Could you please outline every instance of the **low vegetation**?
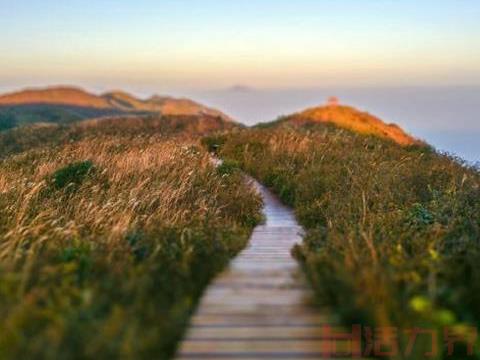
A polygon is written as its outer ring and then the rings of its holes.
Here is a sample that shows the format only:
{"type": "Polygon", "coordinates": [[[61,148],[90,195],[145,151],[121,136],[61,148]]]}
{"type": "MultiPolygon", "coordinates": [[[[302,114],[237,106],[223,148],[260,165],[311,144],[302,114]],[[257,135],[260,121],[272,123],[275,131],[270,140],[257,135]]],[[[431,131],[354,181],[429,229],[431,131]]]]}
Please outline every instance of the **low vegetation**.
{"type": "Polygon", "coordinates": [[[0,132],[2,131],[11,129],[17,126],[17,121],[15,117],[15,116],[8,112],[0,112],[0,132]]]}
{"type": "Polygon", "coordinates": [[[13,130],[1,135],[0,159],[0,359],[162,359],[170,356],[205,285],[245,244],[252,228],[260,219],[261,201],[238,172],[218,171],[211,163],[209,156],[195,140],[198,135],[215,128],[216,120],[192,121],[188,118],[161,118],[156,117],[85,123],[71,127],[41,126],[13,130]]]}
{"type": "Polygon", "coordinates": [[[285,120],[291,123],[301,124],[310,123],[329,123],[361,134],[372,135],[385,139],[391,140],[401,145],[412,145],[421,143],[405,132],[400,127],[395,124],[387,124],[380,119],[366,112],[360,111],[353,107],[341,105],[330,105],[328,106],[314,107],[288,117],[285,120]]]}
{"type": "Polygon", "coordinates": [[[10,155],[17,154],[29,150],[61,146],[84,139],[93,139],[108,136],[115,136],[124,138],[147,137],[154,133],[165,137],[175,137],[183,141],[191,141],[192,137],[198,138],[204,135],[214,132],[221,132],[238,127],[235,123],[225,121],[218,117],[205,115],[201,116],[177,116],[143,115],[141,116],[115,116],[100,119],[83,121],[69,125],[62,125],[47,123],[38,123],[33,125],[11,129],[0,133],[0,159],[10,155]]]}
{"type": "MultiPolygon", "coordinates": [[[[434,331],[443,346],[444,327],[448,328],[466,344],[470,339],[470,327],[480,325],[480,196],[480,172],[455,158],[439,154],[426,145],[401,146],[389,140],[358,134],[326,124],[307,124],[291,127],[284,120],[273,124],[241,131],[229,136],[203,141],[222,144],[220,154],[230,165],[234,162],[275,191],[284,202],[294,207],[298,218],[307,231],[303,244],[294,250],[316,292],[318,301],[332,307],[346,324],[361,324],[366,327],[393,327],[398,330],[401,349],[405,349],[407,340],[406,330],[416,327],[434,331]]],[[[431,350],[432,342],[428,337],[420,336],[407,358],[420,359],[431,350]]],[[[442,348],[432,358],[448,358],[442,348]]],[[[457,347],[458,358],[465,358],[465,353],[457,347]]]]}
{"type": "Polygon", "coordinates": [[[217,117],[225,121],[231,120],[226,114],[188,99],[183,98],[179,99],[170,97],[156,95],[146,99],[141,99],[122,91],[116,91],[98,95],[90,93],[80,88],[60,86],[43,88],[29,89],[6,94],[0,94],[0,132],[16,126],[20,126],[38,123],[48,123],[64,125],[87,119],[109,116],[129,116],[150,115],[179,116],[179,115],[200,117],[205,116],[217,117]]]}

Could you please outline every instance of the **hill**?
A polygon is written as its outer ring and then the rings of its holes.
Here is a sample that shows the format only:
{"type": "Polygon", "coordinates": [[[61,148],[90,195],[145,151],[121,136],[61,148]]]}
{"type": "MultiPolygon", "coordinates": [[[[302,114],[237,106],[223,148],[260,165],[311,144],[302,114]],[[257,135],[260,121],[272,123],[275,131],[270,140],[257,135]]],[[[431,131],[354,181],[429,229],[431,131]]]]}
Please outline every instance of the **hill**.
{"type": "MultiPolygon", "coordinates": [[[[0,277],[0,314],[4,315],[0,325],[0,349],[5,349],[8,358],[169,358],[206,284],[245,245],[254,225],[260,220],[260,200],[245,181],[240,168],[276,192],[281,200],[292,207],[305,230],[305,239],[293,251],[315,292],[317,303],[331,307],[346,325],[360,324],[370,329],[397,328],[401,344],[409,342],[405,329],[430,329],[440,335],[452,328],[463,342],[480,323],[480,271],[477,265],[480,260],[480,171],[435,151],[394,126],[352,108],[339,106],[310,109],[262,126],[246,128],[213,115],[165,115],[154,109],[168,106],[169,98],[155,97],[143,101],[121,91],[100,95],[110,106],[106,108],[62,104],[66,110],[116,111],[120,114],[67,124],[37,123],[0,133],[0,277]],[[214,168],[201,142],[225,161],[221,168],[214,168]]],[[[417,343],[410,358],[420,360],[432,345],[422,337],[417,343]]],[[[186,112],[191,105],[188,100],[177,108],[186,112]]],[[[73,97],[78,101],[86,100],[85,94],[73,97]]],[[[450,358],[439,353],[438,359],[450,358]]]]}
{"type": "Polygon", "coordinates": [[[145,100],[139,99],[123,91],[115,91],[106,93],[101,96],[103,99],[107,100],[111,107],[125,111],[139,111],[160,113],[166,115],[204,115],[217,116],[225,120],[231,120],[228,116],[217,110],[209,108],[189,99],[155,95],[145,100]]]}
{"type": "Polygon", "coordinates": [[[218,117],[227,121],[231,121],[230,117],[217,110],[205,106],[188,99],[179,99],[171,97],[163,97],[155,95],[148,99],[141,99],[122,91],[114,91],[99,95],[89,93],[82,89],[74,87],[50,87],[41,89],[29,89],[8,94],[0,95],[0,131],[20,125],[39,122],[47,122],[63,124],[90,118],[124,114],[141,114],[152,113],[164,115],[191,115],[195,116],[206,115],[218,117]]]}
{"type": "Polygon", "coordinates": [[[9,106],[35,104],[50,104],[65,105],[96,108],[109,108],[110,104],[103,98],[89,93],[79,88],[69,87],[50,87],[52,88],[36,89],[29,89],[4,95],[0,95],[0,106],[9,106]]]}
{"type": "Polygon", "coordinates": [[[392,140],[401,145],[411,145],[421,143],[416,139],[408,134],[396,124],[388,124],[376,117],[366,112],[362,112],[350,106],[332,105],[310,108],[287,117],[283,120],[292,123],[302,125],[312,123],[330,123],[342,128],[348,129],[361,134],[371,135],[392,140]]]}
{"type": "Polygon", "coordinates": [[[32,149],[44,149],[72,143],[87,138],[97,138],[105,136],[114,136],[120,138],[130,138],[136,136],[148,137],[153,136],[182,138],[192,138],[196,139],[209,134],[227,131],[240,126],[233,122],[226,121],[216,116],[206,115],[167,115],[149,114],[143,115],[131,114],[129,115],[119,115],[85,120],[69,124],[57,124],[45,122],[38,122],[33,124],[12,129],[8,131],[0,132],[0,159],[32,149]]]}
{"type": "Polygon", "coordinates": [[[261,201],[240,173],[225,174],[214,168],[209,156],[199,143],[200,135],[236,125],[213,116],[171,115],[150,114],[145,116],[125,115],[83,121],[67,125],[36,123],[0,133],[0,326],[0,359],[119,359],[169,359],[199,298],[210,279],[246,244],[253,226],[260,220],[261,201]]]}
{"type": "MultiPolygon", "coordinates": [[[[457,335],[460,342],[471,342],[480,323],[480,269],[477,264],[480,260],[480,172],[457,159],[438,153],[426,144],[401,145],[388,136],[366,136],[323,121],[339,114],[357,114],[350,109],[326,109],[308,111],[296,116],[252,129],[244,129],[223,137],[204,140],[208,145],[215,142],[218,154],[227,166],[238,167],[277,193],[281,200],[294,208],[297,218],[306,231],[303,243],[293,250],[315,292],[318,303],[334,310],[348,327],[359,324],[372,329],[397,329],[399,348],[403,350],[408,338],[404,329],[423,328],[441,336],[447,330],[457,335]],[[291,125],[316,116],[321,121],[311,121],[303,126],[291,125]]],[[[431,339],[417,339],[414,349],[405,352],[405,359],[423,359],[432,346],[431,339]]],[[[434,359],[465,358],[465,344],[459,344],[454,357],[441,352],[434,359]]]]}

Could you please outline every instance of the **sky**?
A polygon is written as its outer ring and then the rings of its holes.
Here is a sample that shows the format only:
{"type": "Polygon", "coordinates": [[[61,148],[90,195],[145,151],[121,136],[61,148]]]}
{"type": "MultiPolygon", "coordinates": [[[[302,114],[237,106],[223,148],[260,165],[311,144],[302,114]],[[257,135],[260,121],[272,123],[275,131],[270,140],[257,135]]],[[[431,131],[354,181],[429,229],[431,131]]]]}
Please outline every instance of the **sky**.
{"type": "Polygon", "coordinates": [[[222,88],[238,84],[266,88],[331,86],[480,85],[480,2],[476,0],[283,0],[232,1],[218,0],[20,0],[0,0],[0,16],[2,27],[0,38],[0,76],[2,88],[43,83],[75,83],[100,89],[108,87],[131,87],[140,92],[222,88]]]}
{"type": "Polygon", "coordinates": [[[190,97],[220,108],[246,124],[270,120],[277,116],[321,103],[327,95],[339,95],[342,101],[373,113],[399,125],[443,149],[455,152],[473,161],[480,161],[478,105],[480,101],[480,1],[474,0],[201,0],[0,0],[0,93],[26,87],[63,84],[81,86],[93,92],[122,89],[144,97],[155,93],[190,97]]]}

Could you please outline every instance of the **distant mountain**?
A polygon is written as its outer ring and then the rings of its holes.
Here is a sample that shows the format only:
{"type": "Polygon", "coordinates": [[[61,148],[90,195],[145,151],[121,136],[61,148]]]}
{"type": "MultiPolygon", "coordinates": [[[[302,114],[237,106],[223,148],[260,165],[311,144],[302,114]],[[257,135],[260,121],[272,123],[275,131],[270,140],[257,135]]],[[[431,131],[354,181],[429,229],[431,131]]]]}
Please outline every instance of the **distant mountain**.
{"type": "Polygon", "coordinates": [[[366,112],[360,111],[352,107],[340,105],[328,105],[324,106],[311,108],[287,117],[285,121],[298,124],[312,123],[330,123],[342,128],[354,131],[363,134],[372,135],[393,140],[397,143],[403,145],[410,145],[419,143],[419,141],[407,133],[395,124],[388,124],[376,117],[366,112]]]}
{"type": "Polygon", "coordinates": [[[217,110],[205,106],[186,98],[176,98],[165,96],[161,96],[155,95],[145,100],[139,99],[125,92],[119,91],[104,93],[101,98],[107,101],[111,107],[124,111],[136,111],[160,113],[164,115],[204,115],[217,116],[225,120],[231,120],[227,115],[217,110]]]}
{"type": "Polygon", "coordinates": [[[0,106],[9,106],[35,104],[47,104],[66,105],[84,107],[88,107],[104,109],[110,107],[110,105],[106,99],[89,93],[79,88],[69,87],[49,87],[51,88],[35,89],[28,89],[3,95],[0,95],[0,106]]]}
{"type": "Polygon", "coordinates": [[[39,89],[29,89],[0,96],[0,130],[9,128],[24,124],[41,122],[62,123],[69,123],[85,119],[114,115],[137,114],[186,115],[190,116],[205,115],[217,117],[227,121],[231,121],[230,117],[219,111],[205,106],[188,99],[180,99],[169,97],[154,96],[144,100],[122,91],[114,91],[99,95],[89,93],[82,89],[74,87],[50,87],[39,89]]]}

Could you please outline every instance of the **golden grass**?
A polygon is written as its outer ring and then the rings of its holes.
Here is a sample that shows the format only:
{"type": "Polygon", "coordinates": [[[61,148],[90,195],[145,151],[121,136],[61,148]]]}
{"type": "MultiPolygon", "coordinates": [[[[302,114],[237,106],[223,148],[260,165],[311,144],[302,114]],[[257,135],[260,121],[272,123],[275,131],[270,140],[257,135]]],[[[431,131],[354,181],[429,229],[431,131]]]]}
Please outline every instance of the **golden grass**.
{"type": "MultiPolygon", "coordinates": [[[[67,238],[73,234],[82,234],[82,229],[89,228],[92,236],[101,235],[102,240],[108,243],[118,241],[131,228],[139,225],[149,227],[158,222],[167,225],[177,225],[188,221],[193,218],[204,219],[207,215],[216,218],[222,211],[218,199],[219,192],[223,191],[223,185],[212,174],[213,170],[207,154],[193,150],[187,145],[179,145],[171,140],[145,145],[143,140],[128,141],[128,150],[115,153],[115,149],[123,145],[115,138],[109,140],[97,139],[86,140],[66,146],[58,152],[51,151],[35,161],[34,166],[7,169],[2,171],[0,178],[0,190],[15,199],[16,205],[7,212],[9,233],[2,245],[11,248],[11,242],[20,242],[28,234],[39,236],[48,236],[48,231],[55,231],[56,237],[65,232],[61,237],[67,238]],[[86,185],[73,195],[59,194],[55,196],[41,198],[42,191],[48,191],[48,182],[44,179],[54,171],[70,163],[85,159],[92,161],[98,169],[95,177],[108,179],[107,189],[98,184],[86,185]],[[208,195],[200,189],[195,197],[195,182],[202,176],[207,178],[208,195]],[[61,228],[45,226],[52,223],[63,224],[61,228]]],[[[33,154],[26,153],[13,158],[12,163],[21,162],[33,154]]],[[[9,251],[0,252],[0,257],[13,256],[14,252],[9,251]]],[[[232,199],[238,198],[242,189],[237,189],[232,199]]]]}
{"type": "Polygon", "coordinates": [[[359,111],[353,107],[345,106],[325,106],[308,109],[298,114],[292,116],[293,121],[298,123],[313,122],[318,122],[331,123],[335,125],[361,134],[372,135],[392,140],[401,145],[411,145],[421,143],[404,131],[396,124],[387,124],[380,119],[368,113],[359,111]]]}
{"type": "Polygon", "coordinates": [[[223,177],[212,165],[208,154],[198,146],[194,137],[170,138],[145,134],[137,136],[91,136],[63,145],[30,150],[0,160],[0,318],[0,359],[97,357],[106,358],[165,358],[170,355],[190,312],[207,281],[244,245],[253,226],[260,218],[260,199],[238,174],[223,177]],[[59,185],[57,175],[75,164],[90,164],[83,175],[72,172],[69,183],[59,185]]]}

